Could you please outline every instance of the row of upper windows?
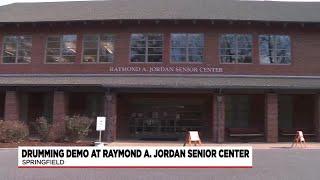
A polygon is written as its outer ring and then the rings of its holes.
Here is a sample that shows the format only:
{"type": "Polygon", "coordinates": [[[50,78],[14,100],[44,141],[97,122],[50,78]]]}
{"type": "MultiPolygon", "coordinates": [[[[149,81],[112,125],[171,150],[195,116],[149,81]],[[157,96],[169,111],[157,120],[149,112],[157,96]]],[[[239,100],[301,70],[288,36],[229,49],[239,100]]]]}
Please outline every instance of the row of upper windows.
{"type": "MultiPolygon", "coordinates": [[[[200,33],[172,33],[171,38],[170,57],[172,62],[203,62],[204,58],[204,34],[200,33]]],[[[251,34],[222,34],[219,39],[219,53],[220,63],[228,64],[229,63],[252,63],[252,59],[253,39],[251,34]]],[[[161,63],[163,58],[163,34],[153,33],[141,34],[131,34],[130,41],[130,62],[150,62],[161,63]]],[[[286,35],[259,35],[259,55],[261,64],[291,64],[291,44],[290,37],[286,35]]],[[[86,63],[105,63],[114,61],[114,54],[115,36],[112,34],[87,34],[83,36],[82,61],[86,63]]],[[[76,43],[77,39],[77,35],[55,35],[47,37],[46,46],[46,63],[71,63],[75,62],[77,51],[76,43]]],[[[3,63],[31,63],[32,36],[4,36],[3,43],[3,63]]]]}

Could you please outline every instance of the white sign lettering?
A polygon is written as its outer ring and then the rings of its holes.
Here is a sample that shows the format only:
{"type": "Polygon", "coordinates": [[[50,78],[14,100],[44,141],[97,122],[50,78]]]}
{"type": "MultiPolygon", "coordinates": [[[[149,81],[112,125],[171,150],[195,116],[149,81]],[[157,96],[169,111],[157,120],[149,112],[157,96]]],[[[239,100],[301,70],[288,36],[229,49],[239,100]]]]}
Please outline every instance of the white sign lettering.
{"type": "Polygon", "coordinates": [[[169,66],[171,67],[159,66],[142,67],[136,66],[120,66],[118,67],[114,66],[110,66],[108,70],[109,72],[116,73],[128,73],[132,72],[139,73],[221,73],[223,72],[223,68],[212,67],[208,66],[169,66]]]}

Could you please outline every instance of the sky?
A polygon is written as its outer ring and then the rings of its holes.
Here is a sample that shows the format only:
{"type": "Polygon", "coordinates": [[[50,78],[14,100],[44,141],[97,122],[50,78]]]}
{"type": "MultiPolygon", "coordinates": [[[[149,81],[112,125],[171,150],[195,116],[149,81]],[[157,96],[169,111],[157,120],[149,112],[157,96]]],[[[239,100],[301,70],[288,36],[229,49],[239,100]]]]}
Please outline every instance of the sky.
{"type": "MultiPolygon", "coordinates": [[[[66,1],[66,0],[0,0],[0,6],[12,3],[19,2],[51,2],[66,1]]],[[[320,1],[320,0],[275,0],[276,1],[306,1],[310,2],[315,1],[320,1]]],[[[69,1],[86,1],[84,0],[67,0],[69,1]]],[[[270,0],[273,1],[274,1],[274,0],[270,0]]]]}

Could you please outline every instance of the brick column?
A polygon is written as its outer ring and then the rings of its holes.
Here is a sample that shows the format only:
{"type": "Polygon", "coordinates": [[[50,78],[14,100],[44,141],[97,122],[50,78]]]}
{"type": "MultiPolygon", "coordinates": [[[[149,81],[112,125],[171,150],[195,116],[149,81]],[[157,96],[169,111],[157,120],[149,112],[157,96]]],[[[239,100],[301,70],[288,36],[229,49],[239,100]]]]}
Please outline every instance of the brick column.
{"type": "Polygon", "coordinates": [[[4,116],[4,120],[9,121],[15,121],[19,120],[19,109],[18,96],[16,91],[7,91],[5,95],[5,107],[4,116]]]}
{"type": "Polygon", "coordinates": [[[278,142],[278,96],[277,94],[273,94],[269,93],[271,94],[266,94],[265,101],[265,131],[266,141],[269,142],[278,142]]]}
{"type": "Polygon", "coordinates": [[[220,143],[224,142],[225,132],[225,97],[222,95],[213,95],[213,100],[212,98],[213,106],[212,104],[213,110],[212,109],[213,114],[212,115],[213,121],[212,126],[213,124],[213,142],[220,143]]]}
{"type": "Polygon", "coordinates": [[[314,118],[315,129],[316,141],[320,142],[320,94],[317,94],[315,95],[314,96],[315,101],[314,105],[315,111],[314,111],[315,113],[315,117],[314,115],[315,119],[314,118]]]}
{"type": "Polygon", "coordinates": [[[109,92],[105,94],[105,105],[106,123],[106,130],[104,134],[105,141],[108,142],[112,142],[116,140],[117,122],[117,96],[114,92],[110,93],[109,92]]]}
{"type": "Polygon", "coordinates": [[[65,92],[61,91],[54,91],[53,100],[53,122],[59,122],[64,121],[65,117],[67,114],[67,109],[68,101],[65,92]]]}

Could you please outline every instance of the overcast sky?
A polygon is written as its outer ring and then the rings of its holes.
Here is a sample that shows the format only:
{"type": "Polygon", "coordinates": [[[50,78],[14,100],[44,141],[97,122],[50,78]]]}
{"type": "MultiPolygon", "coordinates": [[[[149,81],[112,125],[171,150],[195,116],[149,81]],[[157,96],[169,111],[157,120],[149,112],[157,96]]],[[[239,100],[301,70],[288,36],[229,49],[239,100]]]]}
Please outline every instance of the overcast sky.
{"type": "MultiPolygon", "coordinates": [[[[65,0],[0,0],[0,6],[3,5],[4,5],[17,2],[52,2],[63,1],[67,1],[65,0]]],[[[278,1],[310,1],[308,2],[315,1],[320,1],[320,0],[275,0],[278,1]]],[[[67,0],[70,1],[86,1],[84,0],[67,0]]]]}

